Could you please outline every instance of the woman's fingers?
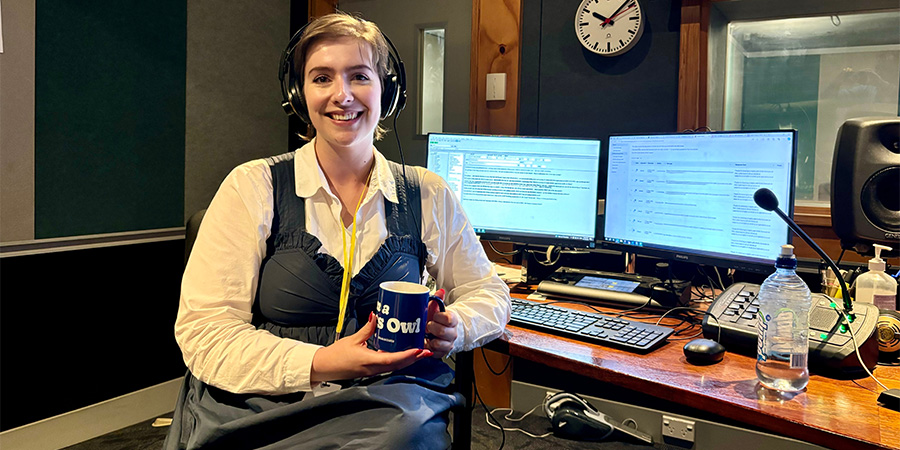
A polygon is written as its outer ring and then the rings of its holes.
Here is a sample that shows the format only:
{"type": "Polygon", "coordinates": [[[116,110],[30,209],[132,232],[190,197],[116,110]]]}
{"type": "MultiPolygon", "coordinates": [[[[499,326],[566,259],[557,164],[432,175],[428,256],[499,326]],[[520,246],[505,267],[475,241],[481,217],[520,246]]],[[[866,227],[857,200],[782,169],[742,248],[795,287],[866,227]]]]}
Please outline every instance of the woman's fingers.
{"type": "Polygon", "coordinates": [[[426,347],[432,351],[435,357],[442,358],[451,352],[458,333],[457,328],[459,321],[457,316],[451,311],[436,312],[432,315],[431,320],[426,323],[426,333],[432,337],[426,340],[426,347]]]}
{"type": "Polygon", "coordinates": [[[369,349],[366,345],[366,341],[373,335],[375,328],[375,318],[371,313],[368,322],[354,334],[341,339],[326,347],[319,348],[314,355],[311,373],[311,381],[315,382],[357,378],[358,377],[376,375],[405,368],[420,359],[429,357],[433,355],[433,349],[411,349],[394,353],[380,352],[369,349]]]}
{"type": "Polygon", "coordinates": [[[444,312],[436,312],[426,324],[426,333],[429,333],[436,338],[449,341],[455,341],[457,334],[458,319],[456,315],[450,311],[444,312]]]}

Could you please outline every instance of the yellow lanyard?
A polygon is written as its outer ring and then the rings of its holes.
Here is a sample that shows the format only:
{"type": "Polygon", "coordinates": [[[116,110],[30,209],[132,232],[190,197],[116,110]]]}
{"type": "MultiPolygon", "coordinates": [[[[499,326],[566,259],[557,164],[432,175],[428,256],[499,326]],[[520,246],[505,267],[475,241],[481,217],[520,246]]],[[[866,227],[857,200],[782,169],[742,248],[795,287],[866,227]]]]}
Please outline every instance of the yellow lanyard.
{"type": "Polygon", "coordinates": [[[353,257],[356,244],[356,221],[359,209],[363,200],[366,195],[374,166],[369,173],[364,189],[354,210],[352,225],[350,248],[349,252],[347,251],[346,234],[342,221],[339,219],[338,221],[342,237],[344,268],[339,304],[339,314],[336,332],[338,335],[342,330],[346,313],[346,309],[349,298],[350,281],[352,277],[352,269],[353,257]]]}

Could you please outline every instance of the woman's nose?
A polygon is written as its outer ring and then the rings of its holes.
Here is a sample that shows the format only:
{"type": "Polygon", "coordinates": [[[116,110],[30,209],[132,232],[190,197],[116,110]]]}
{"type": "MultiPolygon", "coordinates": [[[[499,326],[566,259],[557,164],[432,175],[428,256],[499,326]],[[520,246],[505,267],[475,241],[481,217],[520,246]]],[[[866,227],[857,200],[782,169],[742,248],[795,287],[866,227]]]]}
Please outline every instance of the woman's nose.
{"type": "Polygon", "coordinates": [[[334,103],[342,104],[349,103],[353,101],[353,96],[350,84],[346,79],[340,78],[334,85],[334,91],[332,96],[334,103]]]}

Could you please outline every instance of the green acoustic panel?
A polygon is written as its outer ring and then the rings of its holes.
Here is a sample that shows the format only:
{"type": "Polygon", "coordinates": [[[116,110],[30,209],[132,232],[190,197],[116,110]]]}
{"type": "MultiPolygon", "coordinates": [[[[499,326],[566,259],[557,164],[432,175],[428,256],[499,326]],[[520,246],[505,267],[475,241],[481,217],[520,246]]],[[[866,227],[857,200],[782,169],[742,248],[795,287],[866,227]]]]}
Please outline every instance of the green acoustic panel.
{"type": "Polygon", "coordinates": [[[801,55],[745,58],[742,103],[742,119],[741,130],[764,130],[790,127],[798,130],[798,151],[795,199],[815,199],[815,153],[820,60],[819,55],[801,55]]]}
{"type": "Polygon", "coordinates": [[[88,1],[36,0],[35,82],[35,237],[41,239],[183,226],[185,127],[186,2],[169,0],[145,1],[88,1]]]}

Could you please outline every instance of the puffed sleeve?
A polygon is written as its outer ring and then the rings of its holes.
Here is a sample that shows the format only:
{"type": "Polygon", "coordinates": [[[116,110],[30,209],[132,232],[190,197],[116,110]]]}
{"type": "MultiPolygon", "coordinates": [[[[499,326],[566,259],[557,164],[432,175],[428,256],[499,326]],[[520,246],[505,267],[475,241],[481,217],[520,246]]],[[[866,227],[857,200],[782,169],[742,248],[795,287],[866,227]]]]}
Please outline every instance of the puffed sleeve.
{"type": "Polygon", "coordinates": [[[500,336],[509,320],[511,307],[509,288],[500,278],[485,253],[456,196],[441,176],[417,166],[422,181],[423,239],[428,251],[426,267],[431,276],[435,279],[438,287],[446,290],[447,309],[457,314],[460,324],[453,352],[471,350],[500,336]]]}
{"type": "Polygon", "coordinates": [[[279,394],[310,390],[310,371],[312,358],[318,346],[278,337],[264,330],[258,330],[250,323],[261,261],[264,257],[273,215],[273,194],[271,173],[266,161],[258,160],[237,167],[224,180],[206,212],[184,273],[179,308],[175,325],[175,336],[187,367],[194,376],[210,385],[235,393],[279,394]]]}

